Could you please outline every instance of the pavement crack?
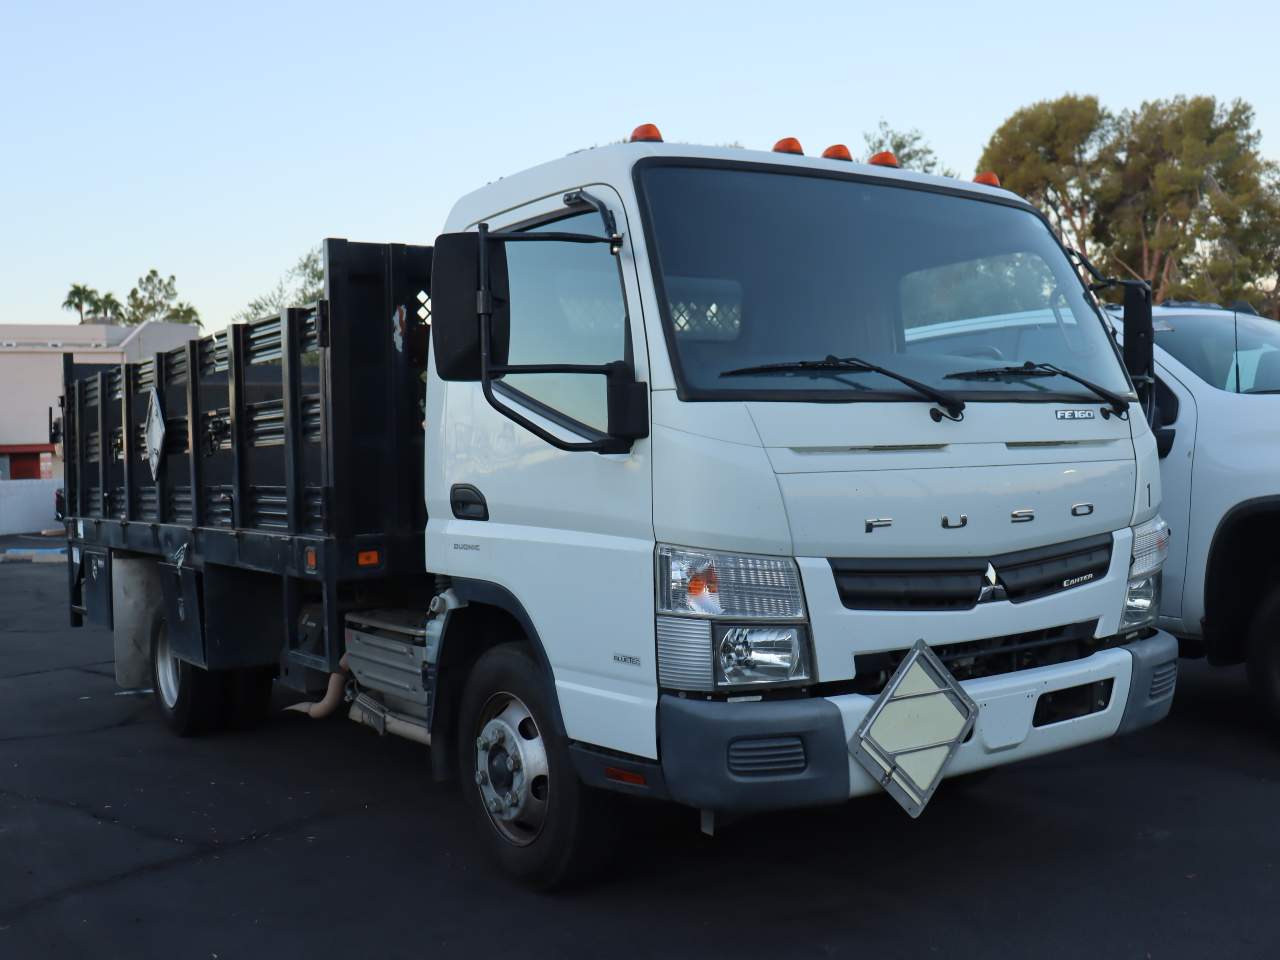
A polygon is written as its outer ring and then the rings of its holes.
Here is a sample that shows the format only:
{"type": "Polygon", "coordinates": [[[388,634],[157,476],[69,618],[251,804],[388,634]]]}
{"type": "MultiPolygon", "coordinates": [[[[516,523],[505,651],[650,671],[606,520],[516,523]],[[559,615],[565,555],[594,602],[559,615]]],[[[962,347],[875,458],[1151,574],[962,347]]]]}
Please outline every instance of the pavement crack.
{"type": "Polygon", "coordinates": [[[11,674],[0,675],[0,681],[17,679],[68,671],[78,671],[98,673],[89,669],[90,667],[114,664],[114,660],[100,660],[79,664],[74,664],[11,674]]]}
{"type": "Polygon", "coordinates": [[[0,744],[44,740],[72,736],[85,736],[108,731],[132,725],[153,708],[147,704],[120,719],[110,723],[85,729],[70,730],[39,734],[29,734],[6,737],[0,737],[0,744]]]}
{"type": "Polygon", "coordinates": [[[140,865],[102,878],[80,882],[25,901],[0,908],[0,928],[11,925],[20,919],[28,919],[32,913],[78,895],[102,890],[138,877],[162,872],[173,868],[202,862],[214,856],[220,856],[270,839],[286,837],[314,824],[355,813],[365,813],[379,805],[363,801],[332,810],[322,811],[285,822],[262,832],[249,833],[238,839],[224,843],[199,841],[188,851],[140,865]]]}

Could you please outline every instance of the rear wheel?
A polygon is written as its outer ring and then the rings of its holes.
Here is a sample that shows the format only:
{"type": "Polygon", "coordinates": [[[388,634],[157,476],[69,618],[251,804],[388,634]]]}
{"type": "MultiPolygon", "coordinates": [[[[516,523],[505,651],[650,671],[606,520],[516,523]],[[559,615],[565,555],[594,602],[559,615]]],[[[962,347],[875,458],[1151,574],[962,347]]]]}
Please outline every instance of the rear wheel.
{"type": "Polygon", "coordinates": [[[153,622],[152,637],[152,670],[155,699],[168,726],[179,736],[189,736],[211,731],[217,724],[223,699],[221,684],[209,672],[177,658],[173,653],[169,642],[167,625],[161,616],[153,622]]]}
{"type": "Polygon", "coordinates": [[[566,740],[555,732],[549,684],[536,663],[520,645],[508,644],[488,650],[472,668],[461,702],[459,729],[459,768],[464,799],[497,859],[509,873],[541,889],[556,886],[585,871],[601,848],[591,791],[582,785],[573,768],[566,740]]]}
{"type": "Polygon", "coordinates": [[[1247,672],[1255,696],[1276,723],[1280,723],[1280,588],[1276,588],[1264,599],[1255,612],[1249,628],[1248,641],[1247,672]]]}

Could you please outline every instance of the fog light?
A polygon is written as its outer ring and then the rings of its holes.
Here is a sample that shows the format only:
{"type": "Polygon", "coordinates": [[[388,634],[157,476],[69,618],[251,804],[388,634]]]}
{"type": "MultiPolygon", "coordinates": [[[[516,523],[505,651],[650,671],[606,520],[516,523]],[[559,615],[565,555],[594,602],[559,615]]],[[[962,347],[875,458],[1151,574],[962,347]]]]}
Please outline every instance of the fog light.
{"type": "Polygon", "coordinates": [[[734,686],[809,680],[811,675],[808,641],[804,628],[799,626],[750,626],[736,625],[717,628],[715,665],[717,685],[734,686]]]}

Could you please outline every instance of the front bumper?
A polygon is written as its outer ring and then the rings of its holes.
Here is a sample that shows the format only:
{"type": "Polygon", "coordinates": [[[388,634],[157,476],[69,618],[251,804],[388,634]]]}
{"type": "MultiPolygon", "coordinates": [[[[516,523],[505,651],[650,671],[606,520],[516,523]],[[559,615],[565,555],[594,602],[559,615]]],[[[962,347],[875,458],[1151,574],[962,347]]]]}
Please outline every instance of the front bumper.
{"type": "MultiPolygon", "coordinates": [[[[663,694],[657,707],[662,773],[671,799],[694,807],[724,812],[752,811],[833,804],[881,789],[850,756],[847,743],[874,702],[874,697],[854,694],[822,698],[745,702],[701,701],[663,694]]],[[[1143,728],[1162,720],[1171,707],[1177,671],[1177,640],[1159,630],[1153,636],[1076,661],[964,682],[964,687],[980,708],[973,735],[960,746],[946,772],[951,776],[1026,759],[1143,728]],[[1114,683],[1108,707],[1090,714],[1040,726],[1032,722],[1041,695],[1110,679],[1114,683]]]]}

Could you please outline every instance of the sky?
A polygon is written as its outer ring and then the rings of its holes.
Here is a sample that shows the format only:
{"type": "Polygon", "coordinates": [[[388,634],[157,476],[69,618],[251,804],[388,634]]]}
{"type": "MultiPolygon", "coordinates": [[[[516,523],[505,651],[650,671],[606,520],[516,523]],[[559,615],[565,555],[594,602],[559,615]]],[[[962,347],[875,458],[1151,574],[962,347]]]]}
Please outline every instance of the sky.
{"type": "Polygon", "coordinates": [[[884,119],[897,128],[919,127],[947,165],[970,175],[988,137],[1017,107],[1070,92],[1095,94],[1113,111],[1181,93],[1245,99],[1254,106],[1264,154],[1280,162],[1280,84],[1275,61],[1280,5],[1274,2],[980,3],[735,2],[383,2],[94,2],[2,0],[0,21],[0,323],[77,322],[60,304],[73,281],[124,296],[151,267],[176,276],[178,289],[214,330],[275,282],[302,253],[328,235],[364,241],[431,243],[457,197],[503,175],[581,148],[625,138],[637,123],[655,122],[668,140],[768,148],[781,136],[796,136],[811,154],[840,141],[862,155],[862,134],[884,119]]]}

